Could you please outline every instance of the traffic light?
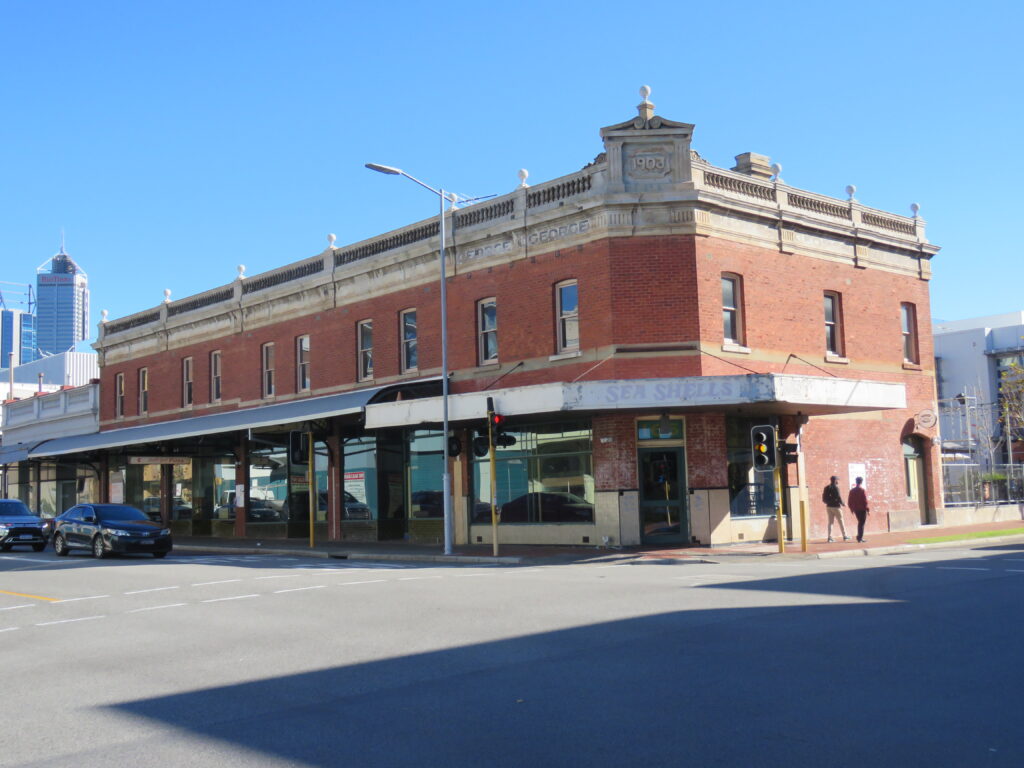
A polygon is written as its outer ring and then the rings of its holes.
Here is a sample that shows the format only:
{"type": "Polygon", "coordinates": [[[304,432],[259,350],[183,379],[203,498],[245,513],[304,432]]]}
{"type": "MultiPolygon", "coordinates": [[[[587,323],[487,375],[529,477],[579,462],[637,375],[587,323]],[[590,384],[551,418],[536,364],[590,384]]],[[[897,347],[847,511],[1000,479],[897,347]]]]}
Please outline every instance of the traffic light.
{"type": "Polygon", "coordinates": [[[758,471],[770,471],[775,469],[777,460],[775,428],[770,425],[762,425],[751,428],[751,444],[753,468],[758,471]]]}
{"type": "Polygon", "coordinates": [[[453,458],[459,456],[462,450],[462,442],[457,436],[450,436],[448,439],[448,456],[453,458]]]}
{"type": "Polygon", "coordinates": [[[488,455],[490,448],[490,443],[487,435],[480,435],[473,438],[472,445],[474,457],[481,458],[488,455]]]}
{"type": "Polygon", "coordinates": [[[790,443],[782,443],[780,447],[784,464],[793,464],[798,462],[798,445],[790,443]]]}
{"type": "Polygon", "coordinates": [[[492,433],[495,446],[500,447],[510,447],[516,443],[516,438],[505,432],[506,426],[504,415],[493,413],[491,414],[492,422],[492,433]]]}
{"type": "Polygon", "coordinates": [[[294,465],[303,465],[308,463],[309,457],[308,433],[300,431],[289,431],[288,454],[290,463],[294,465]]]}

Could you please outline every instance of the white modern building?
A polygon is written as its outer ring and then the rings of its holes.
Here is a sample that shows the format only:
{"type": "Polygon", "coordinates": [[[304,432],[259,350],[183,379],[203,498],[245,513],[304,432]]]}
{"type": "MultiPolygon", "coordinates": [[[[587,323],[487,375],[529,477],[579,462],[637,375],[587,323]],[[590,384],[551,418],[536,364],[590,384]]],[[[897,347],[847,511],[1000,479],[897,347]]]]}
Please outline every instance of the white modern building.
{"type": "MultiPolygon", "coordinates": [[[[940,427],[946,455],[965,454],[981,465],[1003,464],[1010,460],[1005,431],[1000,420],[999,396],[1000,378],[1010,365],[1024,362],[1024,310],[1010,313],[946,322],[938,322],[933,325],[938,394],[940,405],[940,427]]],[[[1014,430],[1019,433],[1024,424],[1014,430]]],[[[1017,446],[1016,455],[1022,448],[1017,446]]]]}

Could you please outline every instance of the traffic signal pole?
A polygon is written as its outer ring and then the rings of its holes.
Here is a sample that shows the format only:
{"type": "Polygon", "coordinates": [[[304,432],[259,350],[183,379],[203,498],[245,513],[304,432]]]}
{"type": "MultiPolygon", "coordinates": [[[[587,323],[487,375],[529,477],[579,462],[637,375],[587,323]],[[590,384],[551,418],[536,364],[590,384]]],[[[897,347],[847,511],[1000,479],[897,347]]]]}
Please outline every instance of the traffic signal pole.
{"type": "Polygon", "coordinates": [[[490,476],[491,508],[492,536],[493,557],[498,557],[499,553],[498,532],[498,523],[496,497],[497,490],[496,479],[496,464],[494,411],[493,398],[487,397],[487,406],[488,438],[490,476]]]}

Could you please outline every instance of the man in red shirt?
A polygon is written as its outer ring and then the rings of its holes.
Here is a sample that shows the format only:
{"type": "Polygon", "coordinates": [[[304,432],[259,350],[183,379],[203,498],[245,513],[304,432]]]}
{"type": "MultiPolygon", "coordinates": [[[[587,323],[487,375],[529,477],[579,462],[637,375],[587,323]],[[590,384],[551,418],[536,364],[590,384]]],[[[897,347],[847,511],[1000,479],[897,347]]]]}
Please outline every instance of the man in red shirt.
{"type": "Polygon", "coordinates": [[[855,486],[849,491],[847,505],[851,512],[855,514],[858,522],[857,541],[864,542],[864,527],[869,510],[866,492],[862,485],[863,481],[863,477],[855,477],[855,486]]]}

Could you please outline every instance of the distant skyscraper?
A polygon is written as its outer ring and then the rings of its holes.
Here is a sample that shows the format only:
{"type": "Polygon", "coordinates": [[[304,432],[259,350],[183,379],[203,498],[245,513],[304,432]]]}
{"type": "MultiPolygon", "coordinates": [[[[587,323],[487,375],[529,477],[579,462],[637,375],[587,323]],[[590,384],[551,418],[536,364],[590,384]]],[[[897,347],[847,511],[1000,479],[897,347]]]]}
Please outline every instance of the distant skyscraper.
{"type": "Polygon", "coordinates": [[[62,244],[60,252],[37,269],[36,316],[36,345],[40,355],[61,353],[73,348],[76,343],[89,337],[89,296],[87,276],[65,251],[62,244]]]}
{"type": "Polygon", "coordinates": [[[37,358],[36,345],[35,318],[32,314],[21,310],[13,309],[0,309],[0,368],[6,368],[11,362],[10,353],[14,353],[13,364],[16,366],[31,362],[37,358]]]}

